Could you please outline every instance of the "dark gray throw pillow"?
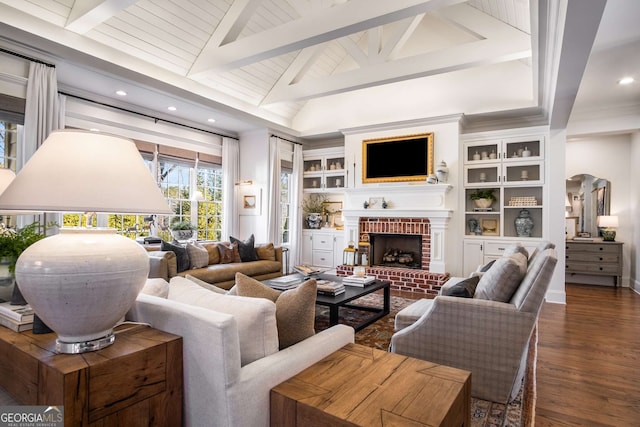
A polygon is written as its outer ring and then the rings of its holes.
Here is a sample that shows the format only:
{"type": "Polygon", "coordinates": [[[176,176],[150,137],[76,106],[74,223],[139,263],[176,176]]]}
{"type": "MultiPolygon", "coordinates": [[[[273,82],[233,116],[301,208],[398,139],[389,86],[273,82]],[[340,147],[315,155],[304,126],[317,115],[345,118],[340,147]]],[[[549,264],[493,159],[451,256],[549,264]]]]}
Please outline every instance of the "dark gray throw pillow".
{"type": "Polygon", "coordinates": [[[480,268],[480,272],[484,272],[488,271],[495,262],[496,260],[494,259],[480,268]]]}
{"type": "Polygon", "coordinates": [[[182,272],[188,270],[190,266],[190,261],[186,247],[179,245],[170,243],[163,240],[161,243],[161,251],[172,251],[175,253],[177,262],[177,272],[182,272]]]}
{"type": "Polygon", "coordinates": [[[448,288],[443,290],[442,295],[457,297],[469,298],[473,298],[477,286],[480,279],[480,276],[474,276],[461,281],[448,288]]]}
{"type": "Polygon", "coordinates": [[[242,262],[258,261],[259,259],[255,249],[254,242],[254,235],[252,234],[246,241],[242,241],[230,235],[230,242],[238,244],[238,251],[242,262]]]}

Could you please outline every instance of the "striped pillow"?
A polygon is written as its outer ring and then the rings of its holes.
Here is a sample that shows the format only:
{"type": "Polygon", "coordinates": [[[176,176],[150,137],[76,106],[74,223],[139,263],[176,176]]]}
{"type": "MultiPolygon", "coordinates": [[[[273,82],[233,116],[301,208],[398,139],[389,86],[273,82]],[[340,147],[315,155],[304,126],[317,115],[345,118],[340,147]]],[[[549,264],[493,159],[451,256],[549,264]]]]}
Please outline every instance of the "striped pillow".
{"type": "Polygon", "coordinates": [[[186,247],[190,262],[190,269],[202,268],[207,266],[209,262],[209,254],[206,248],[196,242],[188,242],[186,247]]]}

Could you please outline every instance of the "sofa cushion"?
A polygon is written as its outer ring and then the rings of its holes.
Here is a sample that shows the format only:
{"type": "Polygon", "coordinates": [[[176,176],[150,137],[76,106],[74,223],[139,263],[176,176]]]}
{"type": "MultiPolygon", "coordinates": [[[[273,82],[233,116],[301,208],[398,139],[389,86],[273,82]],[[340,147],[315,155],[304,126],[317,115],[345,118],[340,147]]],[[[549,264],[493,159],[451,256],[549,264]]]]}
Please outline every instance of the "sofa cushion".
{"type": "Polygon", "coordinates": [[[188,242],[186,245],[187,252],[189,257],[190,264],[190,268],[193,269],[205,267],[209,264],[209,254],[207,250],[202,246],[196,242],[188,242]]]}
{"type": "Polygon", "coordinates": [[[155,296],[163,298],[167,298],[169,291],[169,282],[162,278],[148,278],[146,282],[141,292],[141,293],[155,296]]]}
{"type": "Polygon", "coordinates": [[[235,243],[223,242],[217,244],[220,256],[220,264],[225,264],[237,262],[241,262],[238,250],[238,245],[235,243]]]}
{"type": "Polygon", "coordinates": [[[259,259],[257,255],[255,250],[254,243],[255,239],[253,234],[245,241],[240,240],[232,236],[230,236],[231,243],[237,243],[239,255],[242,262],[247,262],[256,261],[259,259]]]}
{"type": "Polygon", "coordinates": [[[180,245],[167,242],[163,240],[161,243],[161,251],[171,251],[175,253],[177,261],[177,272],[180,272],[188,270],[190,266],[189,256],[186,248],[180,245]]]}
{"type": "Polygon", "coordinates": [[[278,336],[276,318],[276,305],[272,302],[265,299],[244,297],[218,294],[205,289],[186,278],[177,276],[171,279],[168,299],[232,315],[237,324],[240,346],[241,363],[243,366],[254,361],[278,351],[278,336]]]}
{"type": "Polygon", "coordinates": [[[463,280],[450,287],[443,288],[442,295],[449,296],[469,298],[473,298],[478,284],[481,277],[475,276],[471,277],[463,280]]]}
{"type": "Polygon", "coordinates": [[[206,289],[219,294],[228,294],[227,290],[218,287],[212,284],[206,282],[191,275],[187,274],[185,278],[197,284],[205,289],[206,289]]]}
{"type": "Polygon", "coordinates": [[[315,305],[317,290],[317,285],[314,278],[306,281],[296,288],[281,292],[273,289],[252,278],[240,273],[236,273],[236,287],[238,295],[244,296],[268,299],[276,303],[276,316],[278,328],[278,336],[280,344],[280,349],[286,348],[315,334],[314,326],[315,316],[315,305]]]}
{"type": "Polygon", "coordinates": [[[513,256],[504,256],[498,259],[490,269],[481,276],[473,298],[504,302],[508,302],[516,291],[526,271],[526,260],[522,254],[517,254],[513,256]]]}
{"type": "Polygon", "coordinates": [[[259,245],[255,247],[257,256],[261,260],[276,261],[276,255],[274,245],[273,243],[268,243],[266,244],[259,245]]]}

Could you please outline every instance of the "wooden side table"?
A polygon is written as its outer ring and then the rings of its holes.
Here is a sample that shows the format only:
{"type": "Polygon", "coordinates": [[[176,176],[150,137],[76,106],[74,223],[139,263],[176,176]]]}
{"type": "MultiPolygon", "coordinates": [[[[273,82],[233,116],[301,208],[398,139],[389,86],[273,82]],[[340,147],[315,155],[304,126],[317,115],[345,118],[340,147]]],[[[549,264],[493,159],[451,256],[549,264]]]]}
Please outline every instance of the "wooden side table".
{"type": "Polygon", "coordinates": [[[180,426],[182,422],[183,371],[182,366],[182,338],[143,325],[124,325],[116,328],[116,339],[114,344],[99,351],[80,354],[55,354],[55,334],[34,335],[31,331],[18,333],[0,326],[0,384],[17,400],[26,405],[41,405],[64,406],[64,424],[70,426],[180,426]]]}
{"type": "Polygon", "coordinates": [[[370,427],[390,425],[419,426],[470,426],[470,405],[471,373],[466,371],[354,344],[349,344],[271,390],[271,426],[362,426],[370,427]]]}

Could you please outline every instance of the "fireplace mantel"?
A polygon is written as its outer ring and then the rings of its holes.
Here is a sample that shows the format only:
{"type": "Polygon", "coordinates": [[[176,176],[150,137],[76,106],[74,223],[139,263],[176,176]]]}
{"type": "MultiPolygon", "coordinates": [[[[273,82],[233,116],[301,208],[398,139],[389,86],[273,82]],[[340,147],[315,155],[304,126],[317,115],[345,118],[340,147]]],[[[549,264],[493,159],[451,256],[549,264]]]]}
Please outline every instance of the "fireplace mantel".
{"type": "Polygon", "coordinates": [[[451,190],[452,186],[445,184],[434,184],[418,183],[420,184],[390,185],[368,185],[364,187],[345,189],[345,201],[343,211],[343,216],[345,223],[345,230],[349,236],[357,236],[360,217],[379,218],[425,218],[429,220],[431,233],[430,238],[431,253],[429,267],[429,271],[435,273],[446,273],[446,267],[444,257],[445,251],[446,233],[453,211],[445,207],[446,194],[451,190]],[[371,197],[384,197],[389,206],[385,209],[364,209],[364,203],[371,197]]]}

